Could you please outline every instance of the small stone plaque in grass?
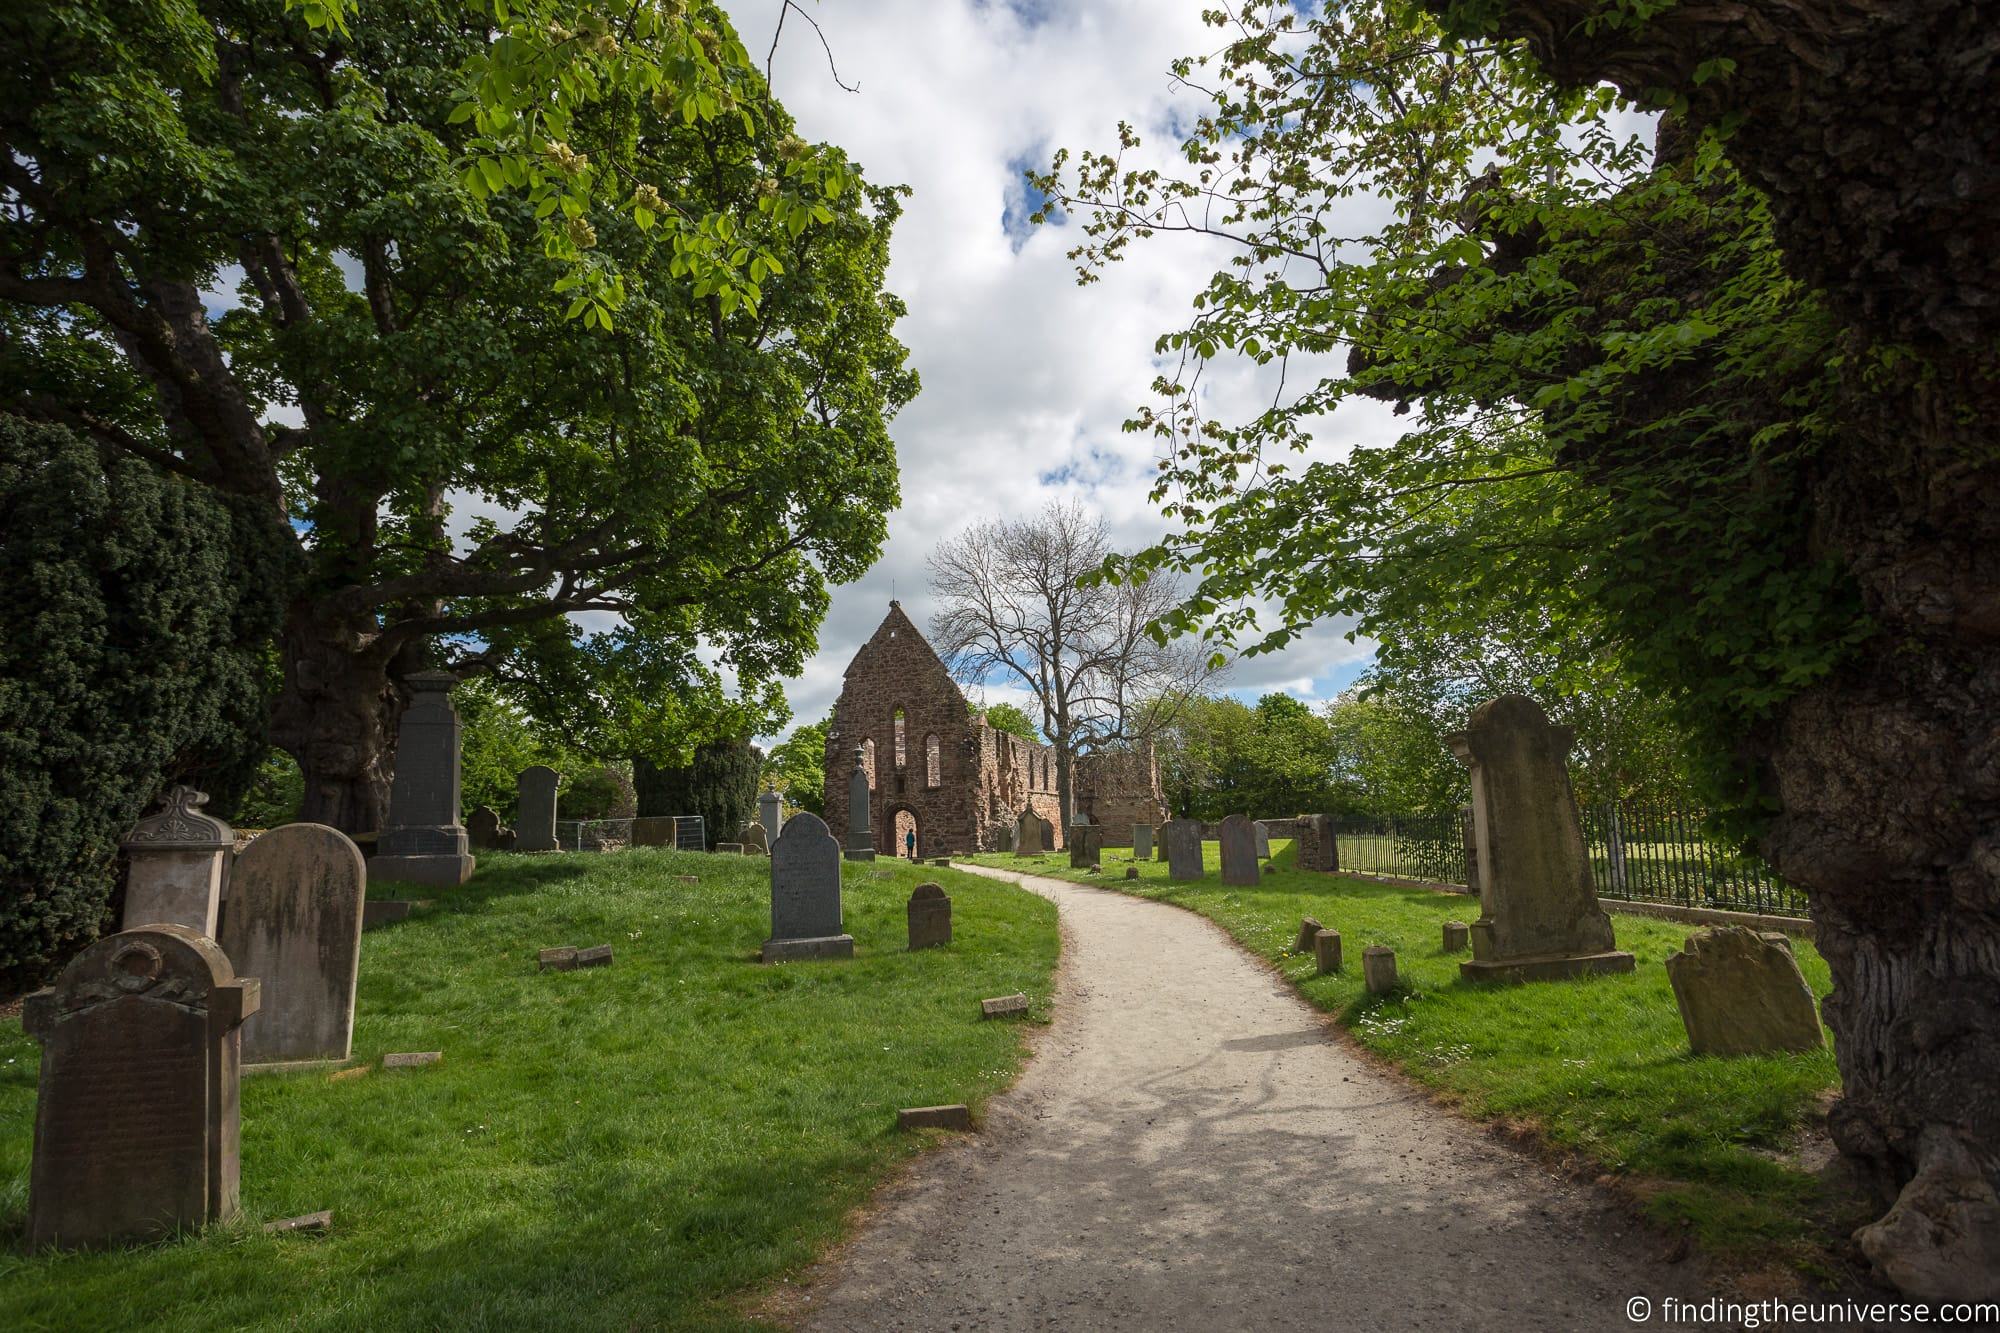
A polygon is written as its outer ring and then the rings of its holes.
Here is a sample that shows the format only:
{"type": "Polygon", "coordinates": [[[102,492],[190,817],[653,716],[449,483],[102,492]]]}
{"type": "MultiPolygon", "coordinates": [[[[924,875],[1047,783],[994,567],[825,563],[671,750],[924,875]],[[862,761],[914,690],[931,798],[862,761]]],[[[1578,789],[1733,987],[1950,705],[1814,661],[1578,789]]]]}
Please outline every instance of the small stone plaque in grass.
{"type": "Polygon", "coordinates": [[[438,1064],[442,1059],[442,1051],[389,1053],[383,1055],[382,1064],[383,1069],[411,1068],[438,1064]]]}
{"type": "Polygon", "coordinates": [[[902,1130],[929,1128],[962,1131],[969,1131],[973,1128],[968,1106],[963,1103],[937,1106],[901,1109],[898,1113],[898,1128],[902,1130]]]}
{"type": "Polygon", "coordinates": [[[700,881],[698,876],[690,875],[677,875],[673,877],[676,882],[688,885],[698,885],[700,881]]]}
{"type": "Polygon", "coordinates": [[[294,1234],[315,1235],[324,1234],[332,1229],[332,1210],[324,1210],[315,1213],[268,1222],[262,1228],[268,1234],[281,1235],[294,1234]]]}
{"type": "Polygon", "coordinates": [[[612,963],[612,946],[607,944],[575,950],[574,967],[585,968],[607,966],[612,963]]]}
{"type": "Polygon", "coordinates": [[[578,950],[573,946],[561,946],[541,949],[538,953],[538,970],[555,970],[562,971],[573,970],[577,965],[578,950]]]}
{"type": "Polygon", "coordinates": [[[1028,1000],[1023,992],[1007,996],[988,998],[981,1001],[981,1020],[1024,1016],[1028,1010],[1028,1000]]]}

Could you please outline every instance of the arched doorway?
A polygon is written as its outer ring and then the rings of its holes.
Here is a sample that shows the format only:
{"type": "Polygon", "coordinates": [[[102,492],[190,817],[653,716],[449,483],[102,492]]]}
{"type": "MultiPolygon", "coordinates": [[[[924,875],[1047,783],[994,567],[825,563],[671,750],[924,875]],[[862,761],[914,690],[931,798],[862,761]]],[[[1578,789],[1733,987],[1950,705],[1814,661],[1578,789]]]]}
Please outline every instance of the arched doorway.
{"type": "Polygon", "coordinates": [[[897,806],[887,812],[886,847],[895,857],[903,858],[909,856],[909,845],[906,840],[908,835],[914,832],[917,836],[916,850],[919,858],[925,853],[924,836],[915,812],[906,806],[897,806]]]}

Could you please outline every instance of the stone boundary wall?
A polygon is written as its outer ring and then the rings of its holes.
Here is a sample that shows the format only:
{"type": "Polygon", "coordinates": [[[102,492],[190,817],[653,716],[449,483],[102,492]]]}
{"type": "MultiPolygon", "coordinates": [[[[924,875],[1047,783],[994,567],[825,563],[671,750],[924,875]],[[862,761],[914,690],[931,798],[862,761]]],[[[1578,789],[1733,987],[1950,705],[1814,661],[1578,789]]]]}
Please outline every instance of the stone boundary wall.
{"type": "MultiPolygon", "coordinates": [[[[1695,925],[1742,925],[1758,931],[1778,931],[1812,940],[1815,936],[1814,923],[1808,918],[1738,912],[1721,909],[1697,908],[1667,903],[1599,897],[1600,908],[1611,912],[1645,916],[1695,925]]],[[[1466,886],[1341,870],[1338,876],[1464,897],[1476,896],[1466,886]]]]}

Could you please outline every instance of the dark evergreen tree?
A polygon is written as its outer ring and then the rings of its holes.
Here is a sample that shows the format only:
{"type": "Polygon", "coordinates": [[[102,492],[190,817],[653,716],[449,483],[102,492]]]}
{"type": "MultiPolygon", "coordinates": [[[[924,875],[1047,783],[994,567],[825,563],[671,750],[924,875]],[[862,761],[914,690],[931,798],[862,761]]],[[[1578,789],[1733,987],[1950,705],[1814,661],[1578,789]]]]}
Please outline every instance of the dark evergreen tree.
{"type": "Polygon", "coordinates": [[[643,757],[634,757],[634,776],[640,816],[702,816],[709,848],[730,838],[739,828],[757,817],[756,803],[764,756],[746,740],[721,740],[696,745],[689,765],[663,768],[643,757]]]}

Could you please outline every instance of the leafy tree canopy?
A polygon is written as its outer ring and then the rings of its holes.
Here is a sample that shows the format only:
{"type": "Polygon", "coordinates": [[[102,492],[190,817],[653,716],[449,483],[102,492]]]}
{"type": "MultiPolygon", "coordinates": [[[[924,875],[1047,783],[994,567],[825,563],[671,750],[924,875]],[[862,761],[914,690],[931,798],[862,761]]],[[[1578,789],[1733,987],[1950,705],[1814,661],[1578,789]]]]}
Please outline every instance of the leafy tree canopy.
{"type": "Polygon", "coordinates": [[[975,708],[974,713],[982,713],[988,725],[1036,744],[1043,742],[1038,728],[1026,712],[1012,703],[1001,702],[981,709],[975,708]]]}
{"type": "Polygon", "coordinates": [[[769,754],[764,763],[763,776],[767,787],[783,796],[789,807],[824,815],[825,778],[824,767],[827,738],[832,725],[832,716],[797,728],[769,754]]]}

